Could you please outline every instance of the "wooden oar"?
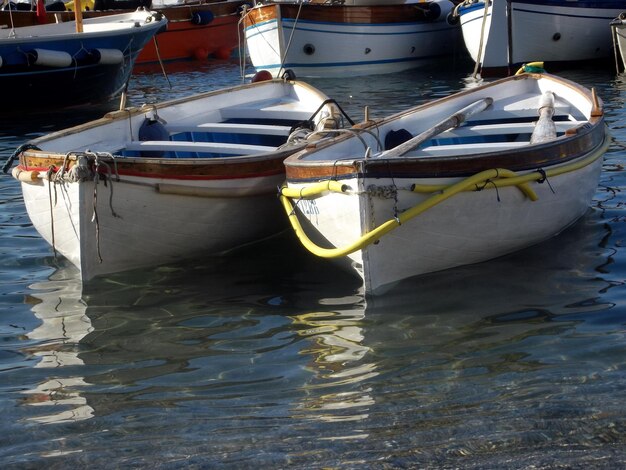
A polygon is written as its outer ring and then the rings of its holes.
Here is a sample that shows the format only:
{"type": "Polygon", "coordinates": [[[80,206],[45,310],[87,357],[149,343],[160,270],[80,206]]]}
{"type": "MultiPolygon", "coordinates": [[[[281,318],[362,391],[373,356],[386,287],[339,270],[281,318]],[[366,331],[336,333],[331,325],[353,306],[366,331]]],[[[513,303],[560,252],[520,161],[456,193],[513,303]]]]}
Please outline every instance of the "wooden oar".
{"type": "Polygon", "coordinates": [[[539,118],[536,124],[530,139],[531,144],[543,143],[555,139],[557,135],[556,126],[552,118],[554,114],[554,108],[555,100],[554,93],[547,91],[541,96],[538,113],[539,113],[539,118]]]}
{"type": "Polygon", "coordinates": [[[493,103],[493,99],[489,97],[479,100],[463,108],[434,126],[409,140],[391,149],[381,153],[377,158],[386,158],[399,157],[416,148],[422,143],[435,136],[441,133],[459,126],[471,116],[483,111],[493,103]]]}

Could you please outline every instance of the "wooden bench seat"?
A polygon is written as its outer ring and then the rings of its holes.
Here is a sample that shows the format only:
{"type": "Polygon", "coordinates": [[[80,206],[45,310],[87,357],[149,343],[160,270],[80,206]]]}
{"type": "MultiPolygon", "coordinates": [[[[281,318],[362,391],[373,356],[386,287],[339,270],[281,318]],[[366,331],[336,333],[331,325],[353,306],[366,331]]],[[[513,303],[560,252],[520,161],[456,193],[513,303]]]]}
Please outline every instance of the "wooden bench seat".
{"type": "Polygon", "coordinates": [[[223,120],[234,119],[250,119],[303,121],[309,119],[313,113],[310,109],[301,107],[301,103],[296,101],[292,102],[273,104],[266,107],[248,106],[236,106],[220,109],[221,115],[223,120]]]}
{"type": "Polygon", "coordinates": [[[125,150],[132,151],[153,151],[213,153],[239,155],[248,155],[271,152],[276,150],[276,147],[269,146],[238,144],[203,142],[171,141],[135,141],[126,143],[125,150]]]}
{"type": "Polygon", "coordinates": [[[500,151],[529,145],[528,141],[523,142],[508,142],[486,143],[455,145],[444,145],[426,146],[407,153],[406,156],[440,156],[463,155],[500,151]]]}
{"type": "Polygon", "coordinates": [[[197,125],[166,125],[167,131],[172,134],[188,132],[195,133],[221,133],[244,134],[273,135],[288,136],[291,130],[290,126],[269,125],[261,124],[248,124],[226,123],[206,123],[197,125]]]}
{"type": "MultiPolygon", "coordinates": [[[[523,134],[528,134],[532,133],[535,127],[534,121],[526,123],[497,124],[479,125],[470,125],[461,127],[444,132],[435,137],[435,139],[443,138],[466,137],[484,135],[500,135],[523,134]]],[[[565,131],[584,123],[579,121],[557,121],[555,124],[557,132],[564,133],[565,131]]]]}

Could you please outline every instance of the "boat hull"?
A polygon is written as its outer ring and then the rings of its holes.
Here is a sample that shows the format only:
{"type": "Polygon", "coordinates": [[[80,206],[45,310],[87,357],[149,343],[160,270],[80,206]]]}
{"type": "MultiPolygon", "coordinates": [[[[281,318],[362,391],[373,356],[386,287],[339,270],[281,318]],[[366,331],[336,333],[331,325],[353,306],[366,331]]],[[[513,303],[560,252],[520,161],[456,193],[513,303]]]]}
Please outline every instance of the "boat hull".
{"type": "MultiPolygon", "coordinates": [[[[340,261],[339,265],[351,267],[363,280],[365,292],[375,295],[383,294],[400,281],[411,277],[490,260],[528,247],[555,236],[572,224],[587,212],[598,183],[602,162],[601,157],[581,171],[551,178],[548,184],[533,183],[532,188],[539,199],[532,201],[516,188],[505,188],[462,193],[403,224],[373,244],[348,255],[350,262],[340,261]]],[[[307,213],[307,231],[318,232],[317,242],[327,241],[333,246],[344,246],[398,214],[425,201],[429,196],[402,191],[385,195],[383,189],[374,192],[374,188],[409,187],[413,184],[437,184],[451,180],[403,178],[386,179],[361,177],[342,182],[353,188],[363,188],[362,194],[337,194],[321,197],[309,202],[302,211],[307,213]]]]}
{"type": "Polygon", "coordinates": [[[480,70],[483,75],[502,75],[514,73],[524,62],[542,61],[547,63],[551,70],[571,64],[586,61],[602,61],[612,57],[612,42],[608,23],[624,9],[615,2],[583,2],[518,0],[510,1],[495,0],[490,7],[485,18],[484,1],[459,9],[461,27],[466,48],[474,61],[480,64],[480,70]]]}
{"type": "Polygon", "coordinates": [[[248,52],[256,70],[267,70],[277,77],[288,68],[298,77],[311,77],[328,76],[345,77],[357,75],[391,73],[426,65],[454,52],[460,39],[460,29],[445,22],[445,6],[441,6],[438,19],[426,19],[423,12],[414,5],[383,5],[371,6],[274,3],[255,7],[244,16],[244,28],[248,52]]]}
{"type": "Polygon", "coordinates": [[[83,281],[105,274],[170,263],[222,253],[280,232],[287,226],[275,193],[284,179],[284,159],[307,144],[300,136],[328,126],[337,108],[327,96],[305,83],[271,80],[237,86],[155,104],[112,112],[99,119],[34,139],[16,152],[19,163],[11,173],[21,183],[26,208],[35,228],[52,247],[79,268],[83,281]]]}
{"type": "Polygon", "coordinates": [[[74,23],[55,24],[20,28],[14,36],[10,34],[0,39],[0,55],[2,62],[0,69],[0,87],[9,91],[3,101],[5,111],[13,110],[32,105],[38,109],[62,106],[70,106],[104,102],[114,97],[122,91],[128,81],[140,49],[166,24],[166,19],[154,12],[138,11],[131,14],[96,18],[85,20],[82,33],[76,33],[74,23]],[[113,21],[107,22],[109,18],[118,18],[123,27],[118,27],[113,21]],[[141,26],[133,27],[133,23],[141,26]]]}
{"type": "MultiPolygon", "coordinates": [[[[168,29],[158,34],[154,41],[149,41],[140,52],[136,60],[136,64],[142,64],[185,59],[205,59],[209,56],[224,59],[230,57],[239,45],[239,10],[246,1],[226,1],[156,8],[152,10],[162,13],[168,20],[168,29]],[[195,14],[211,20],[199,21],[194,19],[195,14]]],[[[6,11],[0,11],[0,24],[13,25],[16,27],[39,25],[35,12],[23,11],[14,11],[12,20],[6,11]]],[[[70,11],[47,12],[45,23],[65,22],[74,21],[74,13],[70,11]]],[[[82,12],[84,19],[128,12],[130,10],[94,10],[82,12]]]]}
{"type": "Polygon", "coordinates": [[[177,262],[221,253],[274,234],[286,226],[276,201],[275,189],[283,179],[282,173],[272,177],[265,177],[206,182],[179,181],[164,187],[164,179],[123,177],[121,181],[95,182],[67,182],[55,184],[43,179],[35,183],[21,183],[25,206],[34,226],[43,238],[72,263],[80,268],[83,279],[87,280],[100,275],[177,262]]]}

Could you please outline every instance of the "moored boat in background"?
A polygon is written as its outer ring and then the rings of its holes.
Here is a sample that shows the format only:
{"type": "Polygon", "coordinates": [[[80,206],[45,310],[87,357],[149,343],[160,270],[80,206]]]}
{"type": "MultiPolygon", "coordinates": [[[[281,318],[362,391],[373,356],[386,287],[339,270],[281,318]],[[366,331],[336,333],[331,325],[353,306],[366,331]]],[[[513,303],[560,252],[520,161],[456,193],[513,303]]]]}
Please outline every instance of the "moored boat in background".
{"type": "Polygon", "coordinates": [[[476,66],[476,71],[484,76],[513,74],[522,63],[541,60],[553,69],[576,63],[591,61],[603,61],[612,58],[612,42],[608,24],[626,8],[626,1],[619,0],[581,1],[553,0],[490,0],[486,9],[484,0],[466,0],[455,8],[453,16],[460,20],[465,45],[476,66]]]}
{"type": "Polygon", "coordinates": [[[128,81],[137,56],[144,45],[167,24],[167,20],[159,13],[141,9],[131,13],[92,18],[76,22],[46,24],[3,30],[0,40],[0,86],[5,92],[3,98],[3,112],[10,112],[30,106],[38,108],[64,107],[106,101],[121,93],[128,81]]]}
{"type": "Polygon", "coordinates": [[[335,76],[343,77],[396,72],[430,64],[435,60],[452,54],[460,43],[460,30],[457,25],[451,25],[445,20],[454,5],[449,0],[438,0],[430,2],[380,1],[355,0],[350,2],[313,2],[282,1],[259,3],[244,13],[244,28],[247,50],[253,65],[258,70],[268,70],[275,76],[279,76],[288,68],[298,77],[335,76]]]}
{"type": "Polygon", "coordinates": [[[104,274],[175,262],[200,256],[219,254],[284,230],[285,222],[276,199],[276,189],[284,179],[283,159],[306,144],[300,136],[338,124],[338,107],[321,92],[301,82],[274,80],[243,85],[152,105],[113,112],[100,119],[38,138],[18,150],[4,168],[6,172],[16,157],[20,164],[13,169],[13,176],[22,182],[23,198],[33,225],[46,241],[79,268],[83,281],[104,274]]]}
{"type": "MultiPolygon", "coordinates": [[[[83,19],[131,12],[141,7],[149,8],[162,14],[168,19],[168,27],[153,41],[148,42],[139,54],[136,63],[140,64],[185,59],[206,59],[209,55],[221,59],[229,58],[238,47],[240,40],[239,28],[240,10],[246,0],[213,0],[192,2],[159,0],[150,1],[142,0],[97,0],[93,2],[82,2],[83,7],[90,8],[82,12],[83,19]]],[[[47,7],[51,9],[39,16],[36,11],[6,10],[0,11],[0,24],[10,28],[62,22],[74,21],[74,12],[66,9],[70,7],[69,2],[67,6],[59,1],[47,7]]]]}
{"type": "Polygon", "coordinates": [[[366,294],[380,294],[405,278],[492,259],[543,241],[561,232],[586,212],[597,187],[603,156],[610,142],[604,122],[602,102],[594,93],[572,82],[546,74],[524,73],[471,89],[401,112],[385,119],[358,124],[342,136],[323,140],[286,159],[286,183],[281,190],[281,200],[296,233],[306,248],[318,256],[334,259],[362,277],[366,294]]]}

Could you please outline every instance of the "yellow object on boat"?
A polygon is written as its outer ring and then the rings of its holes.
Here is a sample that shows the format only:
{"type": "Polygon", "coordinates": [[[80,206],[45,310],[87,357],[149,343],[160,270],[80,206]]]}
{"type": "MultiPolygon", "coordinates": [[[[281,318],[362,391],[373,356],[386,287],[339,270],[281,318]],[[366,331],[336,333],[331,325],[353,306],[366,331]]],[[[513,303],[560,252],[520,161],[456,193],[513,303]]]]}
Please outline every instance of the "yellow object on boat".
{"type": "Polygon", "coordinates": [[[519,75],[523,73],[545,73],[544,66],[544,61],[538,61],[536,62],[530,62],[522,65],[518,70],[515,75],[519,75]]]}
{"type": "MultiPolygon", "coordinates": [[[[94,0],[81,0],[81,4],[82,8],[83,11],[88,10],[94,10],[94,6],[95,2],[94,0]]],[[[74,1],[72,0],[64,3],[65,7],[67,11],[74,11],[74,1]]]]}

